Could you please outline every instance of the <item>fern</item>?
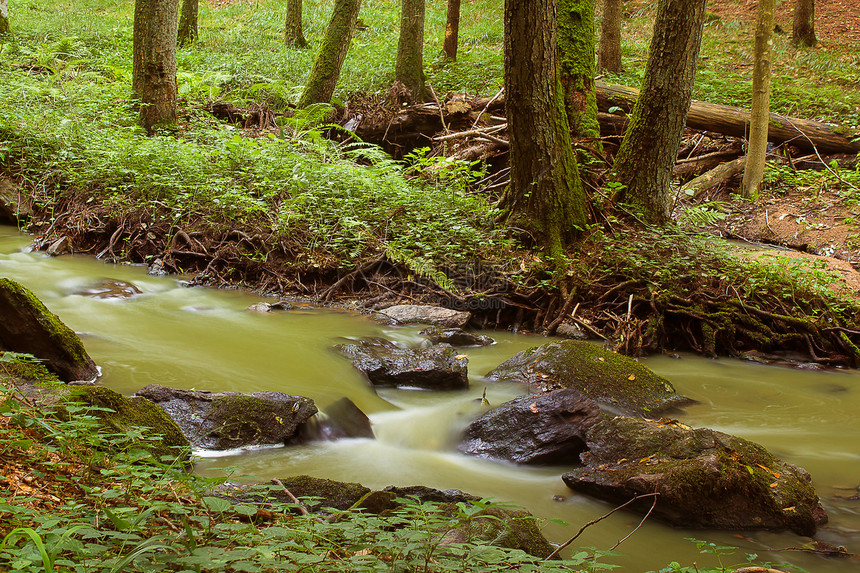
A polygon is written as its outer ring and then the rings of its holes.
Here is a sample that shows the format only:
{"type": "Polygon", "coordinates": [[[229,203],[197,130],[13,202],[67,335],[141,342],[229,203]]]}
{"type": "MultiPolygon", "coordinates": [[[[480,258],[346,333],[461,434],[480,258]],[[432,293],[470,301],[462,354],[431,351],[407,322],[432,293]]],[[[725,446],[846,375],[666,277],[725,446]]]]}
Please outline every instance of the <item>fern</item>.
{"type": "Polygon", "coordinates": [[[713,225],[727,218],[728,214],[722,211],[722,204],[719,202],[709,202],[699,205],[688,206],[682,213],[679,219],[683,224],[693,227],[704,227],[713,225]]]}
{"type": "Polygon", "coordinates": [[[386,246],[386,256],[393,262],[401,264],[418,275],[434,282],[445,290],[452,291],[456,290],[454,283],[442,272],[435,268],[431,262],[424,259],[388,243],[386,246]]]}

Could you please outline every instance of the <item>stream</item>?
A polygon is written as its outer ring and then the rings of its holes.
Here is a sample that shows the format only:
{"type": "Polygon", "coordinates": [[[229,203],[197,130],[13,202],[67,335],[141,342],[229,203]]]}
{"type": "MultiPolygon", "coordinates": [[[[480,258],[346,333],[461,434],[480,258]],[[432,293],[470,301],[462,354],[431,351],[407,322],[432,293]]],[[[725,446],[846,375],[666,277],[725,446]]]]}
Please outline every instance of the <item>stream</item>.
{"type": "MultiPolygon", "coordinates": [[[[270,390],[311,397],[322,408],[346,395],[371,417],[377,438],[215,453],[200,452],[194,469],[202,475],[265,480],[301,474],[358,482],[373,488],[420,484],[443,489],[453,488],[518,504],[540,517],[568,522],[569,526],[547,521],[543,532],[552,542],[564,542],[586,523],[612,510],[611,505],[572,493],[561,481],[562,467],[526,468],[463,456],[456,451],[459,434],[477,412],[474,401],[486,388],[490,404],[499,404],[525,392],[516,385],[485,385],[480,376],[521,350],[550,341],[542,337],[487,331],[498,343],[484,348],[468,348],[471,389],[466,392],[433,392],[381,389],[376,394],[349,362],[329,349],[345,337],[382,336],[399,342],[418,343],[420,327],[389,327],[355,313],[299,307],[287,312],[255,313],[245,309],[262,298],[245,292],[183,287],[178,277],[150,277],[141,266],[107,265],[88,256],[51,257],[28,251],[31,237],[0,225],[0,275],[24,284],[81,336],[89,352],[104,373],[99,383],[129,395],[149,383],[199,390],[248,392],[270,390]],[[132,282],[143,292],[131,299],[101,299],[76,293],[104,278],[132,282]]],[[[717,429],[758,442],[785,460],[808,469],[831,520],[816,538],[860,554],[860,501],[850,500],[860,482],[860,371],[826,371],[767,366],[728,359],[712,360],[687,355],[677,358],[656,355],[642,362],[671,381],[679,392],[698,401],[677,417],[687,425],[717,429]]],[[[616,550],[623,555],[604,559],[629,571],[659,570],[673,560],[685,565],[717,565],[715,556],[699,554],[689,537],[741,548],[732,556],[722,558],[725,565],[745,562],[747,553],[758,553],[758,561],[790,563],[812,572],[855,571],[858,563],[817,557],[796,551],[773,552],[768,549],[799,547],[811,540],[788,533],[689,531],[648,521],[616,550]]],[[[619,512],[586,530],[575,544],[607,550],[633,530],[641,517],[619,512]]]]}

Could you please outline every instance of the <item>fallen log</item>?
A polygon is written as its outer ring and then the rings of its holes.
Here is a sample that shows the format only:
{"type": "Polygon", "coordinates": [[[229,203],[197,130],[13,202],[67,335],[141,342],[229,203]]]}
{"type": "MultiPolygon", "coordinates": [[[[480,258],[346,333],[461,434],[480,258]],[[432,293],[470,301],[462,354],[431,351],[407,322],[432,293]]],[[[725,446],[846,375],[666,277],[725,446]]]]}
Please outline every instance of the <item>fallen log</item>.
{"type": "Polygon", "coordinates": [[[724,163],[697,177],[681,187],[681,191],[687,195],[695,198],[723,183],[742,172],[745,167],[747,158],[745,155],[729,162],[724,163]]]}
{"type": "MultiPolygon", "coordinates": [[[[789,117],[771,113],[767,139],[774,143],[788,143],[802,149],[812,149],[814,145],[820,152],[835,153],[860,153],[860,141],[852,141],[835,131],[836,126],[819,122],[789,117]]],[[[687,117],[687,128],[716,132],[737,137],[746,137],[749,129],[750,115],[749,110],[694,100],[687,117]]],[[[616,107],[627,113],[631,113],[639,92],[637,89],[597,81],[596,86],[598,107],[599,111],[606,112],[611,108],[616,107]]]]}
{"type": "Polygon", "coordinates": [[[686,159],[678,160],[673,170],[673,178],[685,181],[691,179],[709,171],[727,161],[737,158],[741,153],[740,148],[729,148],[686,159]]]}

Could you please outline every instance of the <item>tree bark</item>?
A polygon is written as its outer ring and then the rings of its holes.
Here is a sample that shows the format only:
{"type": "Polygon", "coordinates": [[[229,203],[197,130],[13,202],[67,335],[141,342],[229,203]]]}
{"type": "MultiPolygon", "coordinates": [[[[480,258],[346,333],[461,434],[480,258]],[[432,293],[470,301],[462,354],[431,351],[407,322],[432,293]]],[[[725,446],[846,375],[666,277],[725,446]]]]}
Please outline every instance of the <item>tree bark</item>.
{"type": "Polygon", "coordinates": [[[560,75],[566,103],[566,110],[570,127],[575,135],[597,139],[601,136],[597,116],[597,106],[594,81],[595,66],[594,49],[594,0],[557,0],[558,10],[558,44],[560,75]]]}
{"type": "Polygon", "coordinates": [[[198,22],[199,0],[182,0],[182,4],[179,23],[178,36],[178,45],[182,47],[196,43],[198,39],[198,22]]]}
{"type": "Polygon", "coordinates": [[[803,44],[810,47],[815,46],[817,42],[814,27],[814,0],[796,0],[793,20],[792,37],[792,41],[796,44],[803,44]]]}
{"type": "Polygon", "coordinates": [[[565,245],[587,221],[584,195],[574,154],[571,148],[568,125],[556,62],[557,49],[555,0],[505,0],[505,51],[504,78],[510,149],[511,181],[501,203],[511,223],[524,229],[560,263],[565,245]]]}
{"type": "Polygon", "coordinates": [[[285,44],[289,47],[305,49],[308,45],[303,33],[303,20],[302,18],[303,0],[288,0],[287,5],[285,28],[284,34],[285,44]]]}
{"type": "Polygon", "coordinates": [[[748,144],[747,159],[742,186],[742,195],[749,199],[757,197],[764,173],[768,139],[769,108],[772,59],[773,32],[775,12],[775,0],[759,0],[758,13],[755,36],[753,82],[750,130],[748,144]]]}
{"type": "Polygon", "coordinates": [[[0,34],[5,34],[10,32],[10,26],[8,16],[8,0],[0,0],[0,34]]]}
{"type": "Polygon", "coordinates": [[[400,23],[400,32],[395,69],[395,81],[399,81],[410,91],[410,102],[423,102],[426,98],[425,76],[423,70],[423,53],[425,9],[425,0],[402,0],[402,9],[400,23]]]}
{"type": "MultiPolygon", "coordinates": [[[[860,153],[860,142],[852,142],[843,135],[834,132],[833,127],[824,123],[770,113],[768,137],[771,142],[780,143],[787,142],[802,149],[812,150],[814,145],[819,151],[837,153],[860,153]]],[[[693,100],[686,118],[686,126],[693,129],[712,131],[736,137],[745,137],[749,134],[750,110],[693,100]]],[[[596,85],[598,111],[605,112],[612,107],[618,107],[628,113],[632,112],[636,99],[640,92],[634,88],[612,84],[608,84],[598,81],[596,85]]]]}
{"type": "Polygon", "coordinates": [[[176,65],[177,27],[179,0],[136,0],[135,5],[133,43],[133,74],[132,89],[139,99],[141,104],[140,123],[151,134],[157,126],[174,123],[176,119],[176,102],[177,98],[176,65]]]}
{"type": "Polygon", "coordinates": [[[621,40],[623,0],[604,0],[604,5],[598,56],[598,68],[602,71],[612,73],[621,73],[622,69],[621,52],[621,40]]]}
{"type": "Polygon", "coordinates": [[[616,200],[630,204],[646,224],[665,225],[670,219],[671,188],[670,181],[690,103],[695,69],[703,31],[706,0],[659,0],[645,75],[641,91],[635,105],[630,126],[623,140],[614,164],[614,180],[622,186],[616,196],[616,200]]]}
{"type": "Polygon", "coordinates": [[[447,9],[446,28],[443,46],[444,62],[455,62],[457,55],[461,0],[448,0],[447,9]]]}
{"type": "Polygon", "coordinates": [[[354,32],[360,9],[361,0],[336,0],[333,13],[303,93],[296,107],[303,108],[315,103],[328,103],[331,99],[354,32]]]}

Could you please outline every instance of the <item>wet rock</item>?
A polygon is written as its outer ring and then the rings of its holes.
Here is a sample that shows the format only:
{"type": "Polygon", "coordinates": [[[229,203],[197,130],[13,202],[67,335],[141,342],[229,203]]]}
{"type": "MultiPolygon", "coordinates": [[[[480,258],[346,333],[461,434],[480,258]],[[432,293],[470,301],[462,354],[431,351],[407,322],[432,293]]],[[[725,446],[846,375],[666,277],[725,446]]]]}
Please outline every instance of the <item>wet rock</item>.
{"type": "Polygon", "coordinates": [[[247,309],[249,311],[266,313],[275,311],[292,309],[292,305],[286,301],[280,301],[273,303],[261,302],[250,305],[247,309]]]}
{"type": "Polygon", "coordinates": [[[600,408],[596,402],[571,389],[561,389],[541,394],[524,396],[503,404],[473,421],[467,428],[458,450],[465,454],[509,461],[520,464],[543,465],[577,462],[579,454],[586,450],[586,434],[589,428],[602,419],[600,408]]]}
{"type": "MultiPolygon", "coordinates": [[[[587,440],[588,451],[580,456],[584,466],[563,475],[563,480],[571,489],[614,503],[624,503],[636,496],[655,492],[659,494],[653,515],[671,524],[686,527],[743,530],[790,530],[800,535],[811,536],[818,526],[826,522],[827,517],[813,488],[809,474],[803,469],[780,460],[761,446],[743,439],[709,429],[693,429],[673,421],[655,421],[624,417],[608,418],[589,429],[587,440]]],[[[644,512],[651,508],[652,498],[645,498],[632,508],[644,512]]]]}
{"type": "Polygon", "coordinates": [[[348,398],[344,397],[323,409],[323,411],[327,418],[323,425],[328,428],[326,435],[328,439],[351,438],[375,438],[370,420],[365,413],[361,410],[348,398]]]}
{"type": "Polygon", "coordinates": [[[495,342],[490,336],[478,335],[468,332],[460,328],[441,328],[433,326],[422,330],[419,334],[426,337],[432,344],[446,343],[455,346],[485,346],[493,344],[495,342]]]}
{"type": "Polygon", "coordinates": [[[501,381],[527,384],[537,390],[545,391],[561,388],[574,388],[586,396],[595,400],[604,408],[613,413],[630,414],[640,416],[651,416],[683,404],[690,403],[689,399],[677,394],[670,382],[634,360],[583,341],[566,340],[547,344],[521,352],[486,375],[489,381],[501,381]]]}
{"type": "Polygon", "coordinates": [[[277,392],[259,392],[244,394],[230,392],[216,393],[168,388],[160,385],[149,385],[137,391],[137,395],[151,400],[163,408],[178,425],[194,447],[217,450],[222,450],[255,445],[288,443],[296,434],[299,427],[318,411],[313,402],[308,398],[277,392]]]}
{"type": "Polygon", "coordinates": [[[59,256],[71,253],[71,247],[67,237],[63,236],[49,244],[46,251],[49,256],[59,256]]]}
{"type": "Polygon", "coordinates": [[[110,299],[131,298],[143,292],[137,286],[132,283],[124,281],[112,279],[103,279],[75,292],[74,294],[102,299],[110,299]]]}
{"type": "Polygon", "coordinates": [[[165,276],[168,274],[165,268],[164,260],[160,258],[156,258],[150,265],[147,270],[147,275],[154,276],[165,276]]]}
{"type": "Polygon", "coordinates": [[[29,354],[43,360],[46,367],[64,381],[94,381],[98,375],[97,367],[87,353],[79,337],[55,315],[51,313],[37,297],[28,289],[16,282],[3,278],[0,283],[0,348],[10,351],[29,354]]]}
{"type": "Polygon", "coordinates": [[[91,385],[82,385],[74,386],[42,383],[35,385],[18,386],[29,399],[44,410],[53,410],[56,415],[63,419],[81,415],[77,410],[73,415],[68,412],[67,406],[72,403],[81,403],[97,408],[87,413],[98,418],[103,428],[112,433],[124,434],[131,430],[143,427],[149,428],[148,435],[157,436],[149,440],[138,442],[138,446],[149,451],[153,456],[160,460],[164,457],[186,460],[190,459],[190,444],[176,423],[168,416],[166,412],[151,401],[141,397],[127,397],[106,387],[91,385]]]}
{"type": "Polygon", "coordinates": [[[556,328],[555,335],[560,337],[578,340],[585,340],[589,337],[581,328],[573,324],[562,323],[556,328]]]}
{"type": "Polygon", "coordinates": [[[404,498],[414,498],[421,502],[451,503],[479,501],[480,497],[469,494],[457,489],[440,490],[422,485],[404,486],[396,486],[392,485],[384,488],[384,491],[394,493],[397,497],[404,498]]]}
{"type": "Polygon", "coordinates": [[[393,321],[397,324],[406,324],[421,323],[432,324],[446,328],[461,327],[465,326],[471,317],[469,312],[461,311],[428,305],[394,305],[386,308],[379,312],[383,317],[393,321]]]}
{"type": "Polygon", "coordinates": [[[34,206],[32,197],[28,194],[24,192],[8,178],[0,178],[0,224],[20,225],[29,221],[34,211],[34,206]]]}
{"type": "Polygon", "coordinates": [[[419,349],[402,348],[385,339],[377,338],[366,338],[353,343],[338,345],[334,347],[340,354],[352,359],[354,367],[364,373],[373,385],[441,390],[468,389],[467,366],[467,357],[460,355],[449,345],[441,345],[419,349]]]}

